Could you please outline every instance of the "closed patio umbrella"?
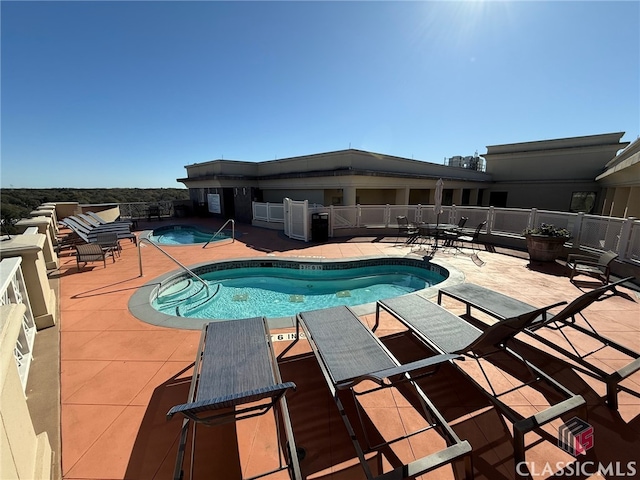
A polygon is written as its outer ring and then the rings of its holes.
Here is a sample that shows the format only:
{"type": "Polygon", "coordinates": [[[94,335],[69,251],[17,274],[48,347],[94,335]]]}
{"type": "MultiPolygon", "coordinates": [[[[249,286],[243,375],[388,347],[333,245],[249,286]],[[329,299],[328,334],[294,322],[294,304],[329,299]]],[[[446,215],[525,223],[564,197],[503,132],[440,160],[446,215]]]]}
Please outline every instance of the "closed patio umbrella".
{"type": "Polygon", "coordinates": [[[434,202],[434,211],[436,215],[437,219],[436,224],[439,225],[439,215],[443,212],[442,203],[443,188],[444,184],[442,179],[440,178],[436,183],[435,197],[434,202]]]}

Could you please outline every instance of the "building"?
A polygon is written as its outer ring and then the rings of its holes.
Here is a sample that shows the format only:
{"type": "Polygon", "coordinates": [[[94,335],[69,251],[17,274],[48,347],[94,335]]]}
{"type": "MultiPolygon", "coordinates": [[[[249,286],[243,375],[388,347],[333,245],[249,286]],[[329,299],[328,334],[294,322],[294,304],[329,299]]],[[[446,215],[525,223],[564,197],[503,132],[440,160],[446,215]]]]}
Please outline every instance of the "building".
{"type": "MultiPolygon", "coordinates": [[[[253,201],[281,203],[284,198],[325,205],[385,205],[433,204],[436,183],[440,177],[444,180],[443,204],[550,209],[550,210],[600,212],[605,202],[601,186],[596,179],[619,152],[630,143],[620,141],[625,132],[607,134],[502,145],[489,146],[485,155],[486,172],[475,169],[462,156],[456,166],[439,164],[353,149],[260,162],[216,160],[185,166],[188,177],[177,179],[188,188],[195,208],[243,221],[251,221],[253,201]]],[[[610,180],[620,181],[612,176],[610,180]]]]}
{"type": "Polygon", "coordinates": [[[604,190],[602,210],[603,215],[623,217],[640,217],[640,138],[638,138],[614,158],[606,164],[606,170],[595,179],[604,190]]]}
{"type": "Polygon", "coordinates": [[[604,170],[607,163],[621,150],[630,144],[619,141],[625,132],[491,146],[487,146],[487,153],[483,155],[487,163],[487,172],[491,177],[492,183],[489,189],[486,205],[498,207],[533,208],[564,211],[582,211],[588,213],[601,213],[603,204],[602,187],[596,179],[604,170]]]}

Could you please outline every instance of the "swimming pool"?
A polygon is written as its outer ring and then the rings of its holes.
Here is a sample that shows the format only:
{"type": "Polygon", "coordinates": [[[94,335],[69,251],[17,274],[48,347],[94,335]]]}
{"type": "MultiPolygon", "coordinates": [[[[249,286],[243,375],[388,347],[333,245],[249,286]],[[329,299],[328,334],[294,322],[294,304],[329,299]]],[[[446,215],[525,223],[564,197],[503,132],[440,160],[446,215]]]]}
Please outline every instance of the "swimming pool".
{"type": "MultiPolygon", "coordinates": [[[[149,240],[162,245],[180,245],[197,244],[209,242],[216,232],[203,229],[200,227],[188,225],[171,225],[154,229],[147,237],[149,240]]],[[[230,230],[222,230],[216,237],[213,242],[230,239],[232,238],[232,234],[230,230]]]]}
{"type": "Polygon", "coordinates": [[[132,297],[129,306],[132,313],[142,320],[152,324],[182,328],[197,328],[207,321],[265,316],[270,319],[288,319],[287,325],[292,324],[291,319],[299,312],[345,304],[364,313],[362,306],[370,313],[374,308],[377,300],[413,293],[436,292],[431,288],[451,278],[449,269],[421,258],[399,257],[371,257],[354,260],[308,260],[276,258],[247,259],[201,264],[190,268],[194,273],[206,281],[208,288],[184,271],[174,271],[147,284],[132,297]]]}

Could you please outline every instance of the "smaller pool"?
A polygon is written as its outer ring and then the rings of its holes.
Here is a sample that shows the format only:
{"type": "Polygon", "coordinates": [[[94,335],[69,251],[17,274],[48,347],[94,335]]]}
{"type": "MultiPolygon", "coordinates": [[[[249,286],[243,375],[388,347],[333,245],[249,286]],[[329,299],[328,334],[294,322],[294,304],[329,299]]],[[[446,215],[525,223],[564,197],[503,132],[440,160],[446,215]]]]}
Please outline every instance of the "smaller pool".
{"type": "Polygon", "coordinates": [[[227,240],[232,238],[232,232],[229,230],[224,230],[219,233],[214,240],[211,240],[215,232],[203,229],[199,227],[187,225],[171,225],[154,229],[148,237],[149,240],[162,245],[179,245],[198,244],[205,243],[210,241],[215,242],[223,240],[227,240]]]}

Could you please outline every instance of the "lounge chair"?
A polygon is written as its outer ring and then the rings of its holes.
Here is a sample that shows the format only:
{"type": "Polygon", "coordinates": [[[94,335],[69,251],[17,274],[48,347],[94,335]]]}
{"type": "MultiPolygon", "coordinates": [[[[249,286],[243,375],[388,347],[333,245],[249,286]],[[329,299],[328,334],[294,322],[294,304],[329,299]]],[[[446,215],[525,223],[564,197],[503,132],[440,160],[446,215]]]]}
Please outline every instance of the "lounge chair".
{"type": "Polygon", "coordinates": [[[68,227],[84,240],[90,243],[95,242],[98,233],[114,232],[117,233],[119,239],[128,239],[137,244],[137,238],[135,234],[131,233],[129,228],[125,225],[115,227],[107,226],[103,226],[91,228],[79,221],[73,217],[67,217],[60,222],[68,227]]]}
{"type": "MultiPolygon", "coordinates": [[[[640,370],[640,354],[598,333],[584,315],[583,310],[594,302],[604,300],[616,292],[616,287],[635,278],[629,277],[583,294],[572,301],[562,311],[555,314],[548,313],[538,318],[525,329],[525,333],[557,351],[577,363],[579,370],[605,382],[607,388],[606,402],[610,409],[618,409],[617,392],[622,390],[635,396],[640,396],[640,394],[620,384],[620,382],[640,370]],[[616,371],[608,372],[595,362],[590,362],[588,357],[606,347],[612,348],[631,358],[629,363],[616,371]],[[574,344],[576,336],[565,334],[566,328],[580,333],[598,341],[602,346],[586,353],[581,353],[574,344]],[[545,327],[558,331],[564,339],[560,345],[557,340],[551,341],[538,332],[545,327]],[[606,295],[610,290],[612,294],[606,295]]],[[[531,311],[536,308],[528,304],[478,285],[466,283],[439,289],[438,303],[441,303],[443,294],[466,304],[466,314],[470,315],[472,307],[500,320],[531,311]]]]}
{"type": "MultiPolygon", "coordinates": [[[[84,219],[79,216],[69,216],[62,221],[68,224],[69,221],[74,222],[78,226],[88,231],[114,231],[130,233],[130,229],[129,225],[125,224],[117,224],[95,225],[89,224],[87,220],[84,219]]],[[[98,223],[92,219],[90,220],[94,223],[98,223]]]]}
{"type": "Polygon", "coordinates": [[[93,219],[98,223],[102,225],[125,225],[132,226],[132,222],[127,220],[121,220],[107,221],[105,220],[95,212],[90,211],[85,213],[93,219]]]}
{"type": "MultiPolygon", "coordinates": [[[[475,360],[489,385],[489,390],[484,387],[463,369],[459,368],[497,407],[505,417],[513,423],[515,472],[517,477],[521,476],[519,465],[525,461],[525,434],[538,429],[542,426],[577,409],[582,417],[586,416],[585,400],[572,392],[506,345],[516,334],[520,332],[536,318],[555,305],[532,311],[510,318],[481,330],[470,323],[430,301],[417,295],[406,295],[377,302],[375,330],[378,324],[381,310],[385,310],[402,323],[426,346],[438,354],[452,354],[466,357],[475,360]],[[504,403],[499,397],[538,381],[543,381],[555,389],[564,399],[529,417],[524,418],[504,403]],[[533,379],[504,392],[496,392],[487,375],[481,359],[489,359],[496,353],[507,354],[510,362],[515,361],[523,365],[534,375],[533,379]]],[[[457,361],[452,363],[458,368],[457,361]]]]}
{"type": "MultiPolygon", "coordinates": [[[[282,382],[270,339],[268,326],[265,318],[255,318],[208,323],[203,328],[187,403],[172,407],[167,414],[168,420],[178,413],[184,417],[174,474],[174,480],[181,480],[184,454],[188,431],[189,421],[210,426],[219,425],[265,414],[272,410],[277,424],[282,426],[286,436],[286,447],[278,443],[278,465],[263,476],[287,469],[291,478],[297,480],[302,478],[285,396],[288,391],[296,389],[293,382],[282,382]]],[[[195,439],[195,424],[192,433],[195,439]]]]}
{"type": "MultiPolygon", "coordinates": [[[[297,315],[296,332],[302,327],[317,359],[330,391],[349,434],[367,479],[374,478],[359,439],[351,424],[340,397],[350,393],[360,416],[363,408],[358,400],[359,396],[404,382],[410,385],[424,409],[425,418],[430,424],[427,429],[435,428],[445,439],[448,447],[405,465],[397,466],[391,471],[375,478],[386,479],[398,479],[416,476],[459,460],[464,463],[464,476],[472,479],[471,448],[467,441],[461,441],[440,413],[411,377],[417,370],[429,367],[435,367],[454,358],[459,355],[441,355],[402,365],[348,307],[340,306],[327,309],[304,312],[297,315]],[[367,390],[355,392],[354,388],[365,380],[375,382],[376,386],[367,390]]],[[[365,435],[367,450],[375,450],[423,431],[425,429],[380,444],[372,447],[365,435]]]]}
{"type": "Polygon", "coordinates": [[[581,274],[590,276],[598,279],[604,284],[609,283],[610,271],[610,265],[618,256],[616,252],[608,251],[597,257],[587,255],[573,254],[569,254],[567,260],[567,267],[571,268],[570,277],[572,284],[575,276],[581,274]]]}
{"type": "Polygon", "coordinates": [[[90,227],[93,228],[98,227],[103,224],[99,222],[92,217],[86,214],[76,214],[75,217],[81,220],[90,227]]]}
{"type": "Polygon", "coordinates": [[[106,267],[106,257],[110,255],[115,263],[114,252],[112,248],[104,248],[97,244],[80,244],[75,246],[76,252],[77,267],[80,269],[80,263],[85,263],[99,261],[103,261],[105,269],[106,267]]]}

